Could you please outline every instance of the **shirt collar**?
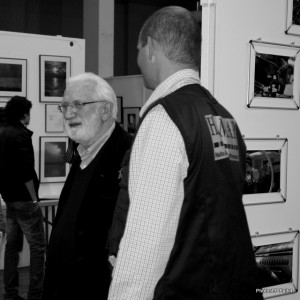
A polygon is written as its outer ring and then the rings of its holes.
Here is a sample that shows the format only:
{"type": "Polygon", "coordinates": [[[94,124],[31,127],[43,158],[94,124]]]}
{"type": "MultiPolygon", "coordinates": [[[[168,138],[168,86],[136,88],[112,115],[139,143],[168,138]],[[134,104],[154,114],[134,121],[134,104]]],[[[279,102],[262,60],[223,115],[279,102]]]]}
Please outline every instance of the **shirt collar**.
{"type": "Polygon", "coordinates": [[[152,93],[149,98],[141,109],[140,112],[140,116],[142,116],[149,106],[158,99],[164,97],[169,94],[182,87],[191,84],[200,84],[200,80],[198,72],[192,69],[183,69],[173,74],[166,79],[158,85],[154,91],[152,93]]]}
{"type": "Polygon", "coordinates": [[[83,169],[87,167],[97,154],[111,135],[116,126],[115,121],[110,128],[93,144],[90,147],[86,148],[82,145],[80,143],[77,148],[79,154],[81,158],[81,162],[80,166],[82,170],[83,169]]]}

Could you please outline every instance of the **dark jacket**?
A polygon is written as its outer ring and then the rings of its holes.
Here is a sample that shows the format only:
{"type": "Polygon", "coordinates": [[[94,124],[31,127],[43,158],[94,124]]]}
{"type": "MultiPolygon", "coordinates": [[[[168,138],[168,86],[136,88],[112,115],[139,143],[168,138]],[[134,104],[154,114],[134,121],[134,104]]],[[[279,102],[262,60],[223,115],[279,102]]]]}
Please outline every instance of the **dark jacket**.
{"type": "Polygon", "coordinates": [[[38,189],[38,179],[34,167],[34,151],[32,143],[32,136],[33,132],[29,130],[20,122],[12,124],[9,124],[0,130],[0,192],[5,202],[28,201],[33,201],[25,185],[26,182],[33,180],[37,193],[38,189]]]}
{"type": "Polygon", "coordinates": [[[80,156],[76,156],[60,197],[56,216],[54,221],[48,249],[43,299],[55,300],[62,299],[106,299],[110,282],[110,272],[107,259],[106,241],[119,189],[119,173],[124,154],[131,145],[132,137],[117,124],[115,130],[87,168],[80,170],[80,156]]]}

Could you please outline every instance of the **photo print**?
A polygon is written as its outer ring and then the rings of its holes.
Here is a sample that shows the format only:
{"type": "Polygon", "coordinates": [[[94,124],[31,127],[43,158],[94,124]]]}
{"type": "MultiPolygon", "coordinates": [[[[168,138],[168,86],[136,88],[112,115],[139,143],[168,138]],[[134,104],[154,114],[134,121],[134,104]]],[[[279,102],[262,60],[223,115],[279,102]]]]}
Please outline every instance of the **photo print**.
{"type": "Polygon", "coordinates": [[[69,169],[69,164],[66,163],[65,156],[68,144],[68,137],[59,137],[61,136],[53,137],[46,136],[44,137],[40,137],[40,183],[51,182],[63,182],[66,180],[69,169]]]}
{"type": "Polygon", "coordinates": [[[247,147],[246,160],[246,173],[243,192],[243,201],[244,205],[249,205],[273,203],[286,201],[287,187],[287,162],[288,142],[286,138],[281,138],[244,138],[247,147]]]}
{"type": "Polygon", "coordinates": [[[40,102],[60,102],[63,96],[66,86],[66,79],[70,77],[71,59],[70,57],[40,55],[40,102]]]}
{"type": "Polygon", "coordinates": [[[26,79],[27,67],[27,60],[23,59],[16,59],[0,58],[0,97],[4,97],[21,96],[26,97],[26,83],[27,77],[26,79]]]}
{"type": "Polygon", "coordinates": [[[257,266],[258,267],[257,278],[260,284],[261,288],[256,291],[262,293],[265,299],[291,294],[298,292],[298,275],[299,253],[299,230],[290,230],[285,232],[276,232],[268,234],[255,234],[252,238],[253,249],[257,266]]]}
{"type": "Polygon", "coordinates": [[[300,46],[279,44],[257,40],[255,41],[250,41],[249,72],[249,80],[247,106],[250,108],[264,108],[287,109],[299,109],[300,86],[296,84],[300,78],[300,60],[299,56],[300,50],[300,46]]]}

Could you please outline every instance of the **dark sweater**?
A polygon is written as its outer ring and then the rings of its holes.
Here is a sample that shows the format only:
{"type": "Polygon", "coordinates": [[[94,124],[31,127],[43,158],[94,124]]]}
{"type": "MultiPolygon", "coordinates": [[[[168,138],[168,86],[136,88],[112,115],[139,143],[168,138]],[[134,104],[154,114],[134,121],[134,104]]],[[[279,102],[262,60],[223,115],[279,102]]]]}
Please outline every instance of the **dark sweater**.
{"type": "Polygon", "coordinates": [[[57,213],[54,222],[48,249],[43,299],[55,300],[62,299],[106,299],[110,282],[110,271],[108,267],[106,245],[108,231],[111,224],[112,217],[119,189],[119,172],[124,154],[131,145],[132,137],[117,125],[112,134],[93,160],[85,169],[80,170],[80,159],[78,155],[73,163],[60,197],[57,213]]]}

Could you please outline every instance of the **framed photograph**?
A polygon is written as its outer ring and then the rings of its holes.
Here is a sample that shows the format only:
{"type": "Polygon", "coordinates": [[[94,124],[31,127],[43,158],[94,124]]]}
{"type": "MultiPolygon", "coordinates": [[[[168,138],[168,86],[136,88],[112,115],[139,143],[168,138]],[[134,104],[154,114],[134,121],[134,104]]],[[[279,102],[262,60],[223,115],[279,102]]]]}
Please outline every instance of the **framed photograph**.
{"type": "Polygon", "coordinates": [[[287,4],[286,21],[286,34],[296,35],[300,35],[300,0],[287,0],[287,4]]]}
{"type": "Polygon", "coordinates": [[[65,155],[68,145],[68,137],[62,136],[41,136],[40,139],[40,183],[59,182],[65,182],[67,175],[69,171],[69,164],[65,160],[65,155]]]}
{"type": "Polygon", "coordinates": [[[245,184],[243,194],[243,201],[244,205],[264,204],[268,203],[285,202],[287,193],[287,164],[288,142],[286,138],[263,139],[259,138],[244,138],[247,147],[246,172],[245,184]]]}
{"type": "Polygon", "coordinates": [[[299,54],[300,46],[270,43],[259,41],[250,41],[249,76],[248,93],[247,106],[250,108],[263,108],[286,109],[299,109],[300,85],[296,84],[300,79],[300,61],[299,54]]]}
{"type": "Polygon", "coordinates": [[[119,96],[117,96],[117,103],[118,111],[117,118],[117,122],[121,124],[123,123],[123,97],[119,96]]]}
{"type": "Polygon", "coordinates": [[[296,293],[298,289],[298,281],[299,249],[299,231],[291,231],[258,235],[252,236],[252,241],[255,258],[258,269],[258,278],[262,287],[262,288],[259,292],[263,293],[264,299],[296,293]]]}
{"type": "Polygon", "coordinates": [[[58,56],[40,55],[40,102],[61,102],[66,86],[66,79],[70,78],[71,70],[71,57],[62,56],[58,56]]]}
{"type": "Polygon", "coordinates": [[[63,114],[59,112],[57,105],[58,104],[46,104],[45,107],[45,132],[48,133],[60,133],[64,132],[64,125],[63,118],[63,114]]]}
{"type": "Polygon", "coordinates": [[[26,97],[27,93],[27,61],[28,60],[24,59],[0,58],[0,97],[5,97],[9,98],[13,96],[21,96],[26,97]]]}
{"type": "Polygon", "coordinates": [[[124,107],[123,110],[123,120],[124,128],[128,133],[133,134],[134,134],[137,128],[138,123],[139,119],[139,115],[140,107],[124,107]]]}

